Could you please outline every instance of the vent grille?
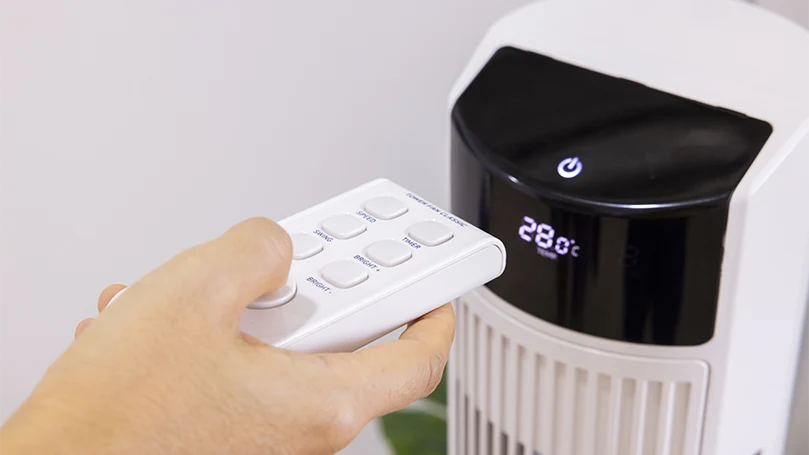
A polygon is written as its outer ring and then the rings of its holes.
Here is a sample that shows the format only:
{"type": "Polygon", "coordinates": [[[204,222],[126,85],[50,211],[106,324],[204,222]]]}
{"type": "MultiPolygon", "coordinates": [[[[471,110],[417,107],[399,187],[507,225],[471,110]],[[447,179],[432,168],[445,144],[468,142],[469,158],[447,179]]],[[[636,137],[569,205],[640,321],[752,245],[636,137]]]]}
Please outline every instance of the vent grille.
{"type": "Polygon", "coordinates": [[[635,358],[599,353],[556,340],[513,323],[503,314],[480,302],[471,305],[466,297],[457,303],[458,328],[450,364],[450,455],[697,455],[708,367],[700,361],[635,358]]]}

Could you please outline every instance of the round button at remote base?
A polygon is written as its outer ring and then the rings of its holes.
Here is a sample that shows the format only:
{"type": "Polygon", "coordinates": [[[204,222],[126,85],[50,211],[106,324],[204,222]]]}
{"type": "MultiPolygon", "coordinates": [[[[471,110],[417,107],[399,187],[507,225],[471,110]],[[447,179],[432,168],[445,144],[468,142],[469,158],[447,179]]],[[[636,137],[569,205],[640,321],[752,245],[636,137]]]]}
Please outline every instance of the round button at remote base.
{"type": "Polygon", "coordinates": [[[251,309],[269,309],[279,307],[289,302],[295,297],[297,290],[296,282],[291,278],[286,284],[277,290],[263,295],[247,306],[251,309]]]}

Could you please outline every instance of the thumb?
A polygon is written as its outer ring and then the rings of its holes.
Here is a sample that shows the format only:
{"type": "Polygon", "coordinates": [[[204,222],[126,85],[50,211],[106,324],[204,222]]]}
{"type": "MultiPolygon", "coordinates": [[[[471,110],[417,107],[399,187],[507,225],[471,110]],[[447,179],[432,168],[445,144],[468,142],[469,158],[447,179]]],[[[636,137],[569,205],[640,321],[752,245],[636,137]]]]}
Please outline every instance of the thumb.
{"type": "Polygon", "coordinates": [[[193,306],[195,311],[203,311],[217,319],[224,319],[237,327],[241,311],[261,295],[276,290],[285,284],[292,261],[292,243],[288,234],[280,225],[266,218],[251,218],[236,225],[214,240],[191,248],[181,253],[147,275],[127,290],[127,294],[139,294],[139,299],[163,305],[184,305],[193,306]]]}

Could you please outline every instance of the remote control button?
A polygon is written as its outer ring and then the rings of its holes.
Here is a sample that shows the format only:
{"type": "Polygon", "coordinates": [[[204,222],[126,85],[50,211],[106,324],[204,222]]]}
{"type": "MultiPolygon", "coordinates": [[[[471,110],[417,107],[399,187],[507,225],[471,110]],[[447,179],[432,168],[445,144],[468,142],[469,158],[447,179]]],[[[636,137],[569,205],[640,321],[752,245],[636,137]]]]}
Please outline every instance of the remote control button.
{"type": "Polygon", "coordinates": [[[338,239],[349,239],[365,232],[366,228],[365,224],[353,216],[346,214],[340,214],[326,219],[322,224],[322,229],[328,234],[338,239]]]}
{"type": "Polygon", "coordinates": [[[443,224],[433,221],[428,221],[416,224],[411,227],[408,232],[408,235],[421,244],[428,246],[437,246],[444,243],[453,238],[453,234],[451,230],[443,224]]]}
{"type": "Polygon", "coordinates": [[[387,239],[373,243],[366,251],[367,256],[372,260],[385,267],[393,267],[405,262],[412,257],[411,249],[401,242],[387,239]]]}
{"type": "Polygon", "coordinates": [[[367,201],[364,207],[366,212],[377,218],[384,220],[388,220],[396,218],[406,213],[408,209],[406,205],[400,201],[392,197],[386,196],[378,197],[367,201]]]}
{"type": "Polygon", "coordinates": [[[289,302],[295,297],[297,290],[296,282],[291,278],[286,284],[277,290],[263,295],[247,306],[251,309],[267,309],[279,307],[289,302]]]}
{"type": "Polygon", "coordinates": [[[328,265],[321,270],[321,276],[329,283],[336,287],[344,289],[353,287],[367,280],[369,275],[365,267],[358,263],[351,260],[341,260],[328,265]]]}
{"type": "Polygon", "coordinates": [[[298,260],[306,259],[320,253],[323,249],[321,242],[313,235],[305,233],[297,233],[290,236],[293,244],[293,259],[298,260]]]}

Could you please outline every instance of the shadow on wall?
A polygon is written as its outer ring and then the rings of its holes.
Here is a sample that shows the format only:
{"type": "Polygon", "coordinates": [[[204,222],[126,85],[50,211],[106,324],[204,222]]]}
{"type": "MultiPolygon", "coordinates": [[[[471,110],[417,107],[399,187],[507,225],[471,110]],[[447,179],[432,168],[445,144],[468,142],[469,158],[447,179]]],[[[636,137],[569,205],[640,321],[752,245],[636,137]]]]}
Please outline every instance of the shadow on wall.
{"type": "Polygon", "coordinates": [[[799,362],[793,398],[792,412],[791,412],[789,432],[787,440],[785,454],[788,455],[803,455],[809,453],[809,432],[806,431],[809,426],[809,301],[808,301],[805,316],[804,331],[802,341],[801,356],[799,362]]]}

